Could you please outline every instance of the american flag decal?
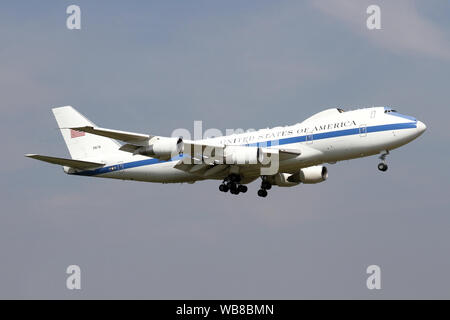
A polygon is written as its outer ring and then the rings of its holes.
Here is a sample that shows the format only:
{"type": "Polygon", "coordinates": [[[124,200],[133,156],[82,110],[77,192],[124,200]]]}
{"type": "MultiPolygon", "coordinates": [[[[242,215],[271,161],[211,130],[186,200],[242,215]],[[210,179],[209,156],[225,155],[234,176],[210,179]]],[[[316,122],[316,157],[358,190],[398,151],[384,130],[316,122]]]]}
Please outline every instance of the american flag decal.
{"type": "Polygon", "coordinates": [[[85,136],[85,132],[79,131],[77,131],[72,129],[70,130],[71,134],[71,138],[75,138],[83,136],[85,136]]]}

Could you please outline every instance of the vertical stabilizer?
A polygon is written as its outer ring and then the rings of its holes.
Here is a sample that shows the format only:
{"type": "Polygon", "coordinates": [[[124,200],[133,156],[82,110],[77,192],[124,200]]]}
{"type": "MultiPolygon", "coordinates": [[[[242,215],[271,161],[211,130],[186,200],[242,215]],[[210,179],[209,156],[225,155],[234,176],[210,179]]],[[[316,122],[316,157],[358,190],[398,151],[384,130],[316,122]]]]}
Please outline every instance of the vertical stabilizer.
{"type": "Polygon", "coordinates": [[[71,106],[65,106],[52,109],[60,130],[68,149],[72,159],[81,159],[101,157],[103,155],[111,153],[117,153],[120,146],[115,140],[108,138],[83,132],[76,131],[69,128],[88,126],[96,126],[94,124],[71,106]]]}

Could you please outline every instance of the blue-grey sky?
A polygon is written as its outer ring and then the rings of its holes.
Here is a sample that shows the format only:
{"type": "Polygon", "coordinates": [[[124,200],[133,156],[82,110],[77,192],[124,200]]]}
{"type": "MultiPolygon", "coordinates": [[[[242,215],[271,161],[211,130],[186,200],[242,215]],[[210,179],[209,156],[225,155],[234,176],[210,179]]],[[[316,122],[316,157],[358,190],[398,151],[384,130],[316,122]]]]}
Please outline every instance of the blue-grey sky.
{"type": "Polygon", "coordinates": [[[450,4],[445,1],[3,1],[0,5],[0,83],[1,133],[3,138],[0,195],[2,205],[0,225],[0,298],[266,298],[450,298],[450,240],[448,120],[450,116],[450,4]],[[193,128],[193,120],[202,120],[204,128],[258,128],[296,123],[316,112],[335,106],[349,108],[389,104],[403,113],[413,115],[427,124],[428,130],[418,140],[390,154],[388,173],[378,173],[376,157],[348,161],[329,166],[329,180],[322,184],[272,189],[266,200],[255,196],[259,184],[253,183],[245,195],[220,194],[217,181],[165,185],[66,176],[60,168],[24,158],[25,152],[64,156],[68,155],[50,108],[70,104],[103,127],[169,136],[174,128],[193,128]],[[67,265],[78,264],[82,270],[82,291],[68,291],[65,286],[67,265]],[[66,7],[72,3],[82,7],[82,30],[70,32],[66,27],[66,7]],[[375,263],[382,269],[382,291],[369,291],[366,287],[366,267],[375,263]],[[370,31],[366,28],[366,8],[370,3],[381,6],[382,30],[370,31]]]}

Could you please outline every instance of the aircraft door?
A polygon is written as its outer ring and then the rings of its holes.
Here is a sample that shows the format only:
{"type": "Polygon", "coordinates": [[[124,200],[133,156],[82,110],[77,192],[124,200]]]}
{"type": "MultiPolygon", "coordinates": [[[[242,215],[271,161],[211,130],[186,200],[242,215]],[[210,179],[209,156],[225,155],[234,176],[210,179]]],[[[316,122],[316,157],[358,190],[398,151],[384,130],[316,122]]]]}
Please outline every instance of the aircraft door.
{"type": "Polygon", "coordinates": [[[121,177],[125,175],[124,170],[124,165],[123,161],[122,161],[118,162],[118,163],[116,167],[117,167],[117,175],[118,173],[119,177],[121,177]]]}
{"type": "Polygon", "coordinates": [[[366,137],[367,135],[367,127],[364,123],[364,125],[360,125],[359,129],[359,133],[360,137],[366,137]]]}
{"type": "Polygon", "coordinates": [[[313,139],[314,137],[312,133],[307,133],[305,140],[307,144],[311,144],[313,143],[313,139]]]}

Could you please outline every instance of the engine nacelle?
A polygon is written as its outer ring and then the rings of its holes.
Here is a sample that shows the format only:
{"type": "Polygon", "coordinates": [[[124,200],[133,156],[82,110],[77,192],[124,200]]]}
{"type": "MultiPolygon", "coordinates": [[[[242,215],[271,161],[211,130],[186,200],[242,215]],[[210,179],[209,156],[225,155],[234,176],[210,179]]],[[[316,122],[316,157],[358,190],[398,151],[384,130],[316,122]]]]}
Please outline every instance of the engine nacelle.
{"type": "Polygon", "coordinates": [[[270,184],[275,185],[282,187],[290,187],[298,185],[301,182],[289,181],[289,177],[293,176],[292,175],[288,173],[279,173],[271,176],[267,176],[267,180],[270,184]]]}
{"type": "Polygon", "coordinates": [[[225,164],[256,164],[261,162],[263,157],[262,151],[257,147],[235,146],[227,146],[224,151],[225,164]]]}
{"type": "Polygon", "coordinates": [[[328,171],[326,167],[321,165],[317,165],[319,166],[314,166],[306,168],[301,169],[299,172],[292,175],[288,178],[288,181],[293,182],[301,182],[307,184],[313,184],[325,181],[328,177],[328,171]]]}
{"type": "Polygon", "coordinates": [[[156,137],[154,143],[153,141],[147,146],[139,148],[136,153],[141,155],[153,157],[160,159],[166,160],[172,158],[170,157],[176,156],[183,152],[184,146],[183,139],[175,137],[173,138],[160,137],[156,137]]]}

